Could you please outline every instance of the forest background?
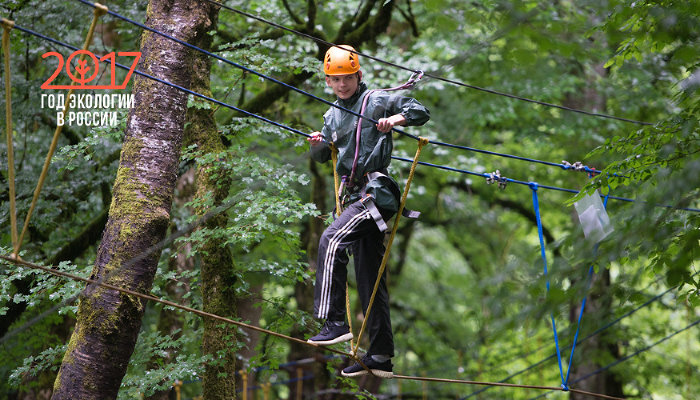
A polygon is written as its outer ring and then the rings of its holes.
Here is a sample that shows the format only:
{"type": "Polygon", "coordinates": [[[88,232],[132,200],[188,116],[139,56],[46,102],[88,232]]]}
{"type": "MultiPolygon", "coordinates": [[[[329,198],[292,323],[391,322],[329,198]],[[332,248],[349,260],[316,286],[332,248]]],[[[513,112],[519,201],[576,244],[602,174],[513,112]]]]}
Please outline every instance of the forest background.
{"type": "MultiPolygon", "coordinates": [[[[403,375],[560,386],[550,315],[557,321],[565,374],[583,297],[588,296],[568,381],[571,387],[628,398],[689,399],[700,391],[697,375],[700,348],[698,280],[700,152],[700,5],[694,1],[407,1],[250,1],[227,1],[227,5],[333,43],[354,45],[361,52],[408,68],[402,69],[362,57],[363,76],[372,88],[391,87],[405,81],[415,69],[429,73],[410,93],[432,111],[429,124],[404,131],[433,140],[556,163],[580,161],[603,172],[589,179],[585,172],[431,144],[424,148],[420,160],[476,173],[471,175],[420,165],[407,204],[423,213],[419,221],[401,220],[387,268],[397,354],[394,371],[403,375]],[[572,203],[575,193],[547,189],[544,185],[606,194],[636,201],[607,200],[614,232],[597,246],[585,239],[572,203]],[[502,190],[480,175],[498,170],[502,176],[522,182],[536,182],[549,274],[544,276],[531,187],[511,182],[502,190]]],[[[304,137],[138,76],[127,89],[92,93],[137,94],[134,110],[118,109],[119,126],[65,126],[21,249],[22,259],[83,277],[101,278],[168,300],[303,339],[319,330],[311,315],[316,245],[333,207],[332,167],[311,163],[304,137]],[[131,185],[124,166],[143,161],[132,146],[139,133],[137,116],[167,137],[169,154],[150,154],[151,173],[171,179],[161,192],[131,185]],[[146,275],[132,276],[132,259],[107,246],[117,239],[144,248],[159,244],[146,275]],[[151,200],[160,201],[158,221],[140,232],[151,200]],[[105,253],[115,257],[119,264],[104,264],[105,253]]],[[[543,391],[366,378],[356,381],[338,378],[338,372],[349,360],[322,351],[124,295],[114,300],[124,324],[100,308],[84,284],[3,260],[0,278],[0,399],[65,398],[74,349],[86,349],[93,366],[77,372],[85,383],[97,375],[111,383],[91,389],[97,398],[169,398],[175,383],[183,398],[229,398],[247,396],[262,398],[428,398],[531,399],[543,391]],[[126,345],[97,354],[92,338],[126,345]],[[101,327],[89,333],[75,327],[101,327]]],[[[333,98],[323,79],[319,61],[327,45],[203,1],[154,1],[148,2],[106,1],[109,9],[332,102],[333,98]]],[[[98,55],[116,51],[143,51],[139,70],[165,74],[187,88],[307,133],[320,129],[326,104],[155,35],[112,15],[101,16],[90,49],[98,55]]],[[[56,110],[41,106],[41,94],[66,92],[39,89],[58,63],[41,55],[53,50],[67,56],[73,51],[15,29],[9,33],[17,210],[20,231],[55,128],[56,110]]],[[[94,9],[83,2],[9,0],[0,5],[0,15],[16,24],[77,47],[83,42],[94,9]]],[[[7,141],[1,141],[0,244],[3,256],[12,254],[7,141]]],[[[412,158],[417,141],[396,133],[394,155],[412,158]]],[[[411,164],[395,160],[389,170],[403,185],[411,164]]],[[[350,298],[355,328],[362,319],[350,272],[350,298]]],[[[583,398],[571,393],[547,393],[546,398],[583,398]]]]}

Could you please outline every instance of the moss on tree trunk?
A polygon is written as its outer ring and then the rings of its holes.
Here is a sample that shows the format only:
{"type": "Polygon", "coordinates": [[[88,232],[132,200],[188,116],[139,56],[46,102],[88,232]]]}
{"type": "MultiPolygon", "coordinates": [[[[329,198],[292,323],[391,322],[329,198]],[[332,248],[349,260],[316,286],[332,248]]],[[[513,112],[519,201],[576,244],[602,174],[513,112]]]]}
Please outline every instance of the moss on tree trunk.
{"type": "MultiPolygon", "coordinates": [[[[203,377],[203,397],[211,400],[235,398],[236,346],[236,330],[234,326],[209,319],[203,319],[202,352],[213,357],[213,361],[206,365],[203,377]]],[[[207,312],[231,318],[235,317],[236,296],[234,287],[236,279],[232,254],[219,237],[209,238],[199,252],[200,256],[203,308],[207,312]]],[[[225,150],[211,109],[196,107],[191,107],[187,113],[186,140],[188,144],[196,144],[199,151],[203,153],[219,153],[225,150]]],[[[230,182],[227,178],[219,179],[214,175],[210,165],[198,165],[196,173],[196,198],[202,198],[211,194],[215,204],[219,204],[226,199],[230,188],[230,182]]],[[[212,97],[210,85],[211,58],[198,52],[191,63],[192,90],[212,97]]],[[[216,28],[218,9],[211,9],[208,27],[198,32],[192,43],[203,49],[211,49],[212,36],[207,33],[216,28]]],[[[205,227],[210,230],[224,229],[228,222],[227,213],[221,213],[207,220],[205,227]]],[[[207,209],[196,209],[197,214],[205,214],[207,209]]]]}
{"type": "MultiPolygon", "coordinates": [[[[91,276],[94,279],[102,279],[111,284],[147,293],[151,288],[161,250],[147,251],[164,238],[169,221],[171,204],[178,168],[187,100],[186,94],[168,86],[136,76],[134,83],[135,106],[130,112],[108,219],[91,276]]],[[[71,338],[54,386],[53,399],[112,399],[116,397],[136,342],[144,310],[143,301],[116,291],[89,285],[81,296],[76,326],[71,338]]],[[[186,47],[155,34],[143,33],[139,70],[184,87],[189,86],[188,62],[192,55],[186,47]]],[[[211,7],[204,3],[179,0],[150,0],[146,24],[188,42],[209,22],[208,13],[211,7]]]]}

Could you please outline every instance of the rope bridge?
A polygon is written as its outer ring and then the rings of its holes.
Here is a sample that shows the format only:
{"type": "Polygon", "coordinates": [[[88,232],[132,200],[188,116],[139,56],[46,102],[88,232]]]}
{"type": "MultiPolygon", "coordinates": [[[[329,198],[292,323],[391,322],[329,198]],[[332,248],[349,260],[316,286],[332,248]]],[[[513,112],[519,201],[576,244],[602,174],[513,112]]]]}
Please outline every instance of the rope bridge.
{"type": "MultiPolygon", "coordinates": [[[[183,310],[200,316],[214,319],[309,346],[320,347],[306,341],[198,310],[149,295],[108,284],[101,280],[88,279],[27,262],[19,259],[19,253],[23,239],[47,172],[61,130],[59,125],[56,130],[21,234],[17,235],[14,201],[14,179],[10,179],[11,183],[10,198],[11,209],[13,253],[9,256],[0,256],[3,260],[22,265],[66,278],[82,281],[89,284],[97,285],[183,310]]],[[[393,129],[399,133],[418,140],[418,148],[413,160],[396,157],[391,158],[412,163],[410,171],[402,197],[400,207],[378,275],[378,280],[384,272],[399,220],[417,165],[425,165],[442,169],[485,177],[489,183],[495,181],[504,187],[506,182],[527,185],[533,190],[533,202],[536,213],[546,275],[546,260],[542,235],[542,228],[537,199],[537,191],[538,187],[575,193],[577,191],[515,180],[492,174],[479,174],[468,171],[418,161],[422,147],[429,143],[437,145],[559,167],[563,169],[582,170],[592,174],[600,172],[585,166],[565,162],[561,164],[434,141],[408,134],[398,129],[393,129]]],[[[122,16],[97,3],[77,0],[96,9],[82,50],[88,50],[96,23],[101,15],[108,14],[167,38],[231,65],[337,108],[373,122],[378,122],[359,114],[350,111],[302,90],[163,33],[122,16]]],[[[19,26],[10,21],[3,19],[3,51],[5,59],[6,88],[6,127],[8,135],[8,159],[10,163],[11,177],[14,177],[14,167],[10,155],[12,147],[11,139],[12,135],[9,56],[9,33],[11,29],[17,29],[21,31],[74,50],[79,50],[77,48],[19,26]]],[[[562,383],[561,388],[541,386],[509,384],[500,382],[483,382],[395,375],[396,379],[402,379],[535,389],[568,391],[608,399],[617,399],[614,397],[577,390],[567,387],[568,375],[564,378],[555,324],[552,316],[552,321],[562,383]]],[[[297,134],[308,137],[308,134],[287,126],[149,75],[139,71],[133,71],[139,75],[170,86],[219,105],[223,106],[297,134]]],[[[356,354],[378,286],[379,279],[374,287],[373,293],[355,346],[351,354],[331,348],[321,348],[353,359],[361,363],[356,354]]],[[[634,200],[610,196],[610,198],[626,201],[634,200]]],[[[684,208],[684,210],[698,212],[698,209],[684,208]]],[[[116,64],[121,68],[129,68],[116,64]]],[[[74,89],[70,89],[69,96],[74,89]]],[[[69,105],[67,100],[66,111],[69,105]]]]}

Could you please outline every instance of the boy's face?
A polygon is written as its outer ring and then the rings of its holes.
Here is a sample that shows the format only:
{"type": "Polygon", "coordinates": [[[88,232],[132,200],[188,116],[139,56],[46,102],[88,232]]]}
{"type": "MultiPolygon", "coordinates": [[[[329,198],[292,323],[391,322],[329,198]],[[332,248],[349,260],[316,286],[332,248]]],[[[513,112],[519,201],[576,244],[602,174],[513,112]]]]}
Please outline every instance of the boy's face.
{"type": "Polygon", "coordinates": [[[325,79],[328,86],[332,88],[337,97],[344,100],[350,98],[356,91],[362,76],[360,70],[356,73],[344,75],[327,75],[325,79]]]}

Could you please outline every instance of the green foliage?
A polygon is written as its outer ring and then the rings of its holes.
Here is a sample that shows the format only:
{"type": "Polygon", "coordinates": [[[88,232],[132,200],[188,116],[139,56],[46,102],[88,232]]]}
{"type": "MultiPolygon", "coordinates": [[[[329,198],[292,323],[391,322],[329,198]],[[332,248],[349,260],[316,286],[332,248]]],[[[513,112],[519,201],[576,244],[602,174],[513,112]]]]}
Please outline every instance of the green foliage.
{"type": "MultiPolygon", "coordinates": [[[[429,145],[421,160],[482,173],[498,170],[508,178],[635,199],[634,204],[610,199],[607,209],[616,231],[595,250],[584,240],[568,194],[539,189],[540,204],[547,240],[551,292],[546,293],[529,188],[511,183],[501,192],[481,179],[420,166],[407,205],[424,213],[418,222],[402,221],[388,267],[396,350],[395,373],[498,381],[553,354],[550,313],[556,317],[563,346],[574,340],[570,313],[587,292],[586,271],[594,264],[597,278],[583,322],[581,338],[619,317],[634,312],[599,335],[605,345],[577,350],[574,367],[590,359],[602,366],[635,352],[697,319],[700,214],[677,208],[700,208],[698,28],[696,2],[593,0],[577,2],[431,0],[422,2],[395,1],[390,27],[358,48],[379,58],[477,86],[557,104],[654,123],[643,126],[567,112],[426,78],[410,94],[432,109],[432,119],[425,127],[405,129],[410,133],[452,143],[555,162],[580,161],[604,171],[591,180],[571,171],[429,145]],[[635,312],[636,308],[673,286],[670,294],[635,312]]],[[[305,140],[280,129],[190,96],[188,106],[213,112],[227,148],[216,154],[204,154],[195,146],[183,149],[180,176],[195,166],[205,166],[220,187],[231,184],[227,198],[216,203],[212,194],[195,197],[185,188],[178,189],[173,207],[171,232],[186,233],[164,250],[151,294],[202,308],[198,259],[207,240],[220,238],[235,259],[236,293],[254,299],[261,312],[260,325],[282,333],[315,331],[319,325],[295,298],[294,286],[311,280],[305,245],[308,222],[330,212],[332,179],[329,166],[319,166],[326,188],[326,205],[308,203],[313,194],[305,140]],[[211,229],[193,208],[227,216],[227,227],[211,229]]],[[[71,129],[79,140],[74,144],[63,135],[22,250],[26,260],[47,260],[66,247],[108,205],[126,116],[121,114],[119,128],[71,129]]],[[[27,306],[0,347],[0,397],[19,390],[50,386],[75,313],[75,302],[61,304],[78,293],[83,285],[2,262],[0,273],[0,319],[18,304],[27,306]],[[28,294],[17,293],[20,279],[32,281],[28,294]],[[61,303],[59,309],[33,323],[31,319],[61,303]]],[[[175,379],[187,381],[184,397],[197,395],[204,363],[216,361],[200,355],[201,319],[166,307],[150,305],[119,398],[136,398],[170,386],[175,379]],[[169,333],[157,325],[171,311],[181,326],[169,333]]],[[[36,113],[54,117],[55,110],[40,109],[38,88],[53,69],[40,55],[52,48],[15,30],[11,34],[18,216],[24,220],[53,130],[36,113]]],[[[314,73],[300,88],[333,101],[319,68],[316,43],[222,10],[217,31],[211,31],[219,55],[278,78],[314,73]]],[[[689,398],[700,390],[691,373],[697,369],[698,342],[692,329],[612,369],[629,397],[689,398]]],[[[79,46],[92,11],[74,2],[11,2],[0,7],[0,13],[40,32],[79,46]]],[[[292,92],[269,100],[260,114],[308,133],[320,129],[326,105],[292,92]]],[[[211,78],[214,98],[242,107],[274,84],[215,61],[211,78]]],[[[367,1],[326,2],[317,9],[312,34],[334,41],[339,31],[364,22],[351,20],[367,1]]],[[[248,1],[226,3],[296,29],[303,29],[309,2],[288,0],[291,15],[282,2],[248,1]]],[[[138,49],[140,29],[106,17],[93,48],[102,52],[138,49]]],[[[290,352],[286,341],[263,336],[248,367],[269,366],[260,380],[272,379],[290,352]]],[[[390,87],[406,80],[411,73],[362,58],[364,78],[371,87],[390,87]]],[[[95,257],[95,243],[56,268],[86,277],[95,257]]],[[[555,362],[518,376],[519,383],[556,384],[559,379],[555,362]]],[[[461,385],[428,384],[429,398],[461,398],[473,391],[461,385]]],[[[146,3],[116,1],[109,8],[142,22],[146,3]]],[[[7,175],[0,176],[0,226],[9,227],[7,175]]],[[[479,398],[530,398],[541,393],[493,388],[479,398]]],[[[374,397],[353,379],[336,379],[330,384],[339,390],[374,397]]],[[[395,155],[413,157],[416,143],[395,135],[395,155]]],[[[389,171],[403,183],[409,165],[394,160],[389,171]]],[[[399,392],[396,381],[385,381],[375,393],[378,397],[399,392]]],[[[423,384],[405,381],[401,393],[422,396],[423,384]]],[[[11,252],[8,228],[0,232],[1,253],[11,252]]],[[[358,312],[354,278],[350,271],[351,301],[358,312]]],[[[341,367],[341,361],[328,364],[331,376],[341,367]]],[[[0,154],[7,154],[3,139],[0,154]]]]}

